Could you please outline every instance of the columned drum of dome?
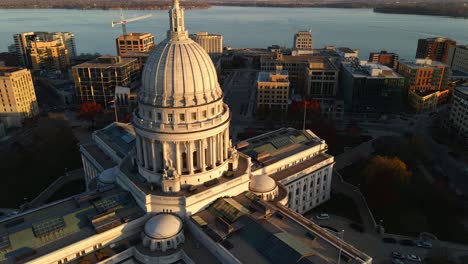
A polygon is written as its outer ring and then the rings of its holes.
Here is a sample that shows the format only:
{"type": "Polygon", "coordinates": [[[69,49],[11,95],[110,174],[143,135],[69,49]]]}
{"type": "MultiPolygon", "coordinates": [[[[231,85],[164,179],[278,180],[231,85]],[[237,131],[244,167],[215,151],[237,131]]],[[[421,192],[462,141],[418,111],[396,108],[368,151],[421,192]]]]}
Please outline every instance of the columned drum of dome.
{"type": "Polygon", "coordinates": [[[218,82],[215,68],[209,56],[203,48],[189,38],[184,23],[184,10],[179,7],[178,1],[174,1],[174,5],[169,12],[170,24],[166,40],[162,41],[151,54],[145,66],[141,90],[139,94],[139,106],[133,117],[133,123],[136,134],[136,155],[140,174],[150,182],[162,185],[165,175],[178,175],[171,181],[179,181],[181,186],[199,185],[219,177],[227,170],[232,151],[229,136],[230,112],[228,107],[223,101],[223,94],[218,82]]]}

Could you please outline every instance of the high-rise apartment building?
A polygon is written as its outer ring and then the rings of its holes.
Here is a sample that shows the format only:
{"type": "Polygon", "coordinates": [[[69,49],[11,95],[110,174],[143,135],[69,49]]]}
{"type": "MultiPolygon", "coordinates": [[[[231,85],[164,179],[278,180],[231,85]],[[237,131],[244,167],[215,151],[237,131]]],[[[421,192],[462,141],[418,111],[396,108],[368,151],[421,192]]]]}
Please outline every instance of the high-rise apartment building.
{"type": "Polygon", "coordinates": [[[468,45],[460,45],[456,46],[450,46],[447,64],[454,71],[460,71],[466,74],[468,74],[468,45]]]}
{"type": "Polygon", "coordinates": [[[147,53],[155,48],[154,36],[150,33],[127,33],[129,34],[119,36],[116,40],[116,44],[117,52],[118,56],[121,56],[126,53],[138,53],[143,52],[147,53]]]}
{"type": "Polygon", "coordinates": [[[446,63],[448,58],[449,48],[456,45],[456,41],[450,39],[438,37],[438,38],[419,39],[418,42],[417,50],[416,54],[416,58],[421,59],[429,59],[441,62],[446,63]]]}
{"type": "Polygon", "coordinates": [[[369,62],[378,63],[389,67],[395,69],[397,68],[398,61],[399,59],[399,55],[395,53],[391,53],[386,51],[382,51],[378,52],[371,52],[369,56],[369,62]]]}
{"type": "Polygon", "coordinates": [[[446,88],[448,83],[449,78],[451,74],[450,68],[446,65],[442,63],[437,61],[433,61],[429,59],[417,59],[416,62],[409,62],[401,61],[399,62],[397,72],[405,77],[405,86],[406,90],[418,90],[422,91],[427,90],[442,90],[446,88]]]}
{"type": "Polygon", "coordinates": [[[309,50],[313,49],[313,42],[312,35],[310,31],[298,31],[294,36],[294,49],[303,50],[309,50]]]}
{"type": "Polygon", "coordinates": [[[468,87],[456,87],[453,93],[449,119],[450,124],[454,131],[462,136],[468,140],[468,87]]]}
{"type": "Polygon", "coordinates": [[[140,68],[136,59],[128,58],[122,58],[118,56],[101,56],[95,60],[80,64],[72,67],[72,71],[76,89],[77,98],[79,102],[93,101],[98,103],[108,109],[110,101],[114,100],[115,90],[116,86],[133,87],[137,82],[140,77],[140,68]]]}
{"type": "MultiPolygon", "coordinates": [[[[76,47],[74,38],[74,34],[69,32],[25,32],[17,34],[13,36],[15,44],[15,50],[20,62],[20,65],[31,68],[32,66],[32,61],[30,57],[30,52],[33,43],[46,42],[57,43],[53,45],[57,45],[61,43],[62,47],[63,45],[67,51],[68,60],[71,61],[77,56],[76,47]]],[[[46,45],[38,45],[41,46],[48,46],[46,45]]]]}
{"type": "Polygon", "coordinates": [[[405,79],[389,67],[380,64],[365,62],[345,62],[341,74],[341,91],[343,92],[345,103],[345,109],[354,112],[378,112],[382,113],[389,112],[399,111],[403,100],[405,79]]]}
{"type": "Polygon", "coordinates": [[[35,117],[39,112],[38,106],[35,93],[31,72],[27,69],[15,67],[0,67],[0,121],[4,123],[7,127],[16,126],[21,126],[22,120],[25,118],[35,117]]]}
{"type": "Polygon", "coordinates": [[[192,34],[191,33],[190,38],[200,45],[210,56],[213,60],[217,60],[222,55],[223,51],[223,36],[220,34],[210,34],[207,32],[197,32],[196,34],[192,34]]]}
{"type": "Polygon", "coordinates": [[[65,72],[70,65],[68,50],[60,39],[55,39],[57,40],[32,42],[28,50],[31,64],[31,69],[35,71],[58,71],[65,72]]]}
{"type": "Polygon", "coordinates": [[[275,72],[261,72],[258,74],[257,87],[257,109],[270,109],[275,108],[280,109],[284,112],[286,112],[288,107],[289,91],[289,79],[287,71],[278,70],[275,72]]]}

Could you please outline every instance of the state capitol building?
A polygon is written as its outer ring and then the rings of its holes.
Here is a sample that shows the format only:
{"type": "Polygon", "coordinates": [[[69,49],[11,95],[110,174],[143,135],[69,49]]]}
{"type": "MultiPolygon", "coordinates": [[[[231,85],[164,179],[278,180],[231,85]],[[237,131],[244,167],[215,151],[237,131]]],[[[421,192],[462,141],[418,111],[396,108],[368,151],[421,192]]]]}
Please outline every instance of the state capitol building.
{"type": "Polygon", "coordinates": [[[138,98],[138,109],[134,112],[131,124],[115,123],[93,133],[93,142],[80,145],[87,186],[85,193],[49,204],[0,221],[0,262],[49,264],[84,263],[309,263],[372,263],[372,258],[301,215],[330,198],[334,158],[326,153],[328,145],[311,131],[284,128],[251,138],[233,145],[229,133],[231,112],[223,100],[223,95],[212,60],[202,47],[190,39],[184,24],[184,11],[175,0],[169,14],[170,27],[166,38],[152,52],[144,68],[142,85],[138,98]]]}

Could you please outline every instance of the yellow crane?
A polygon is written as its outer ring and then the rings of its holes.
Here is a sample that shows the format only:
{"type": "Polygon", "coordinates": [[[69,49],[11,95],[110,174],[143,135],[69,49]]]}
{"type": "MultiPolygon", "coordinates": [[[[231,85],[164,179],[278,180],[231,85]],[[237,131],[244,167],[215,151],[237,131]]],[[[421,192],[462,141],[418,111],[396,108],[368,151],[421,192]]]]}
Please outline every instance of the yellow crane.
{"type": "Polygon", "coordinates": [[[127,19],[126,20],[123,14],[124,13],[121,13],[119,21],[112,21],[112,27],[114,27],[118,25],[121,25],[122,27],[123,35],[125,35],[127,34],[126,25],[131,22],[137,21],[149,18],[153,15],[151,14],[145,15],[127,19]]]}

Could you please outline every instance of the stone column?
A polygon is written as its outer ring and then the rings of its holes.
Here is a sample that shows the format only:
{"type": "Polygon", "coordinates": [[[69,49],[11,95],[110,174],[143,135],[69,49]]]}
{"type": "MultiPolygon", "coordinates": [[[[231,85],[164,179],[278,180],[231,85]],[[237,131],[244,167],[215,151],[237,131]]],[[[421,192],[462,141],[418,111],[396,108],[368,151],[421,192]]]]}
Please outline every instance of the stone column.
{"type": "Polygon", "coordinates": [[[182,156],[180,152],[179,145],[180,144],[179,142],[175,142],[176,156],[176,161],[175,168],[179,174],[180,175],[182,175],[182,156]]]}
{"type": "Polygon", "coordinates": [[[162,169],[165,169],[167,165],[166,162],[166,144],[165,142],[161,142],[162,152],[162,169]]]}
{"type": "Polygon", "coordinates": [[[144,159],[144,166],[147,170],[149,168],[148,159],[147,146],[145,138],[142,138],[143,157],[144,159]]]}
{"type": "Polygon", "coordinates": [[[228,155],[229,141],[228,130],[227,128],[224,132],[224,158],[225,160],[229,158],[228,155]]]}
{"type": "Polygon", "coordinates": [[[136,137],[137,141],[136,147],[137,157],[139,164],[142,164],[143,163],[142,154],[141,156],[142,147],[141,149],[142,143],[141,145],[141,140],[140,136],[137,135],[136,137]]]}
{"type": "Polygon", "coordinates": [[[202,171],[204,172],[206,169],[206,165],[207,165],[205,161],[205,153],[206,139],[201,139],[200,142],[200,166],[202,171]]]}
{"type": "Polygon", "coordinates": [[[218,140],[217,149],[218,153],[216,154],[218,154],[217,159],[221,164],[223,160],[223,157],[222,144],[223,146],[221,134],[217,134],[216,137],[217,135],[217,142],[218,140]]]}
{"type": "Polygon", "coordinates": [[[157,172],[156,155],[157,151],[156,153],[155,146],[155,142],[152,138],[151,140],[151,147],[152,157],[153,171],[156,172],[157,172]]]}
{"type": "Polygon", "coordinates": [[[194,169],[193,164],[193,148],[192,143],[190,140],[187,144],[188,147],[187,152],[187,164],[188,162],[187,167],[188,169],[190,174],[193,174],[194,169]]]}

